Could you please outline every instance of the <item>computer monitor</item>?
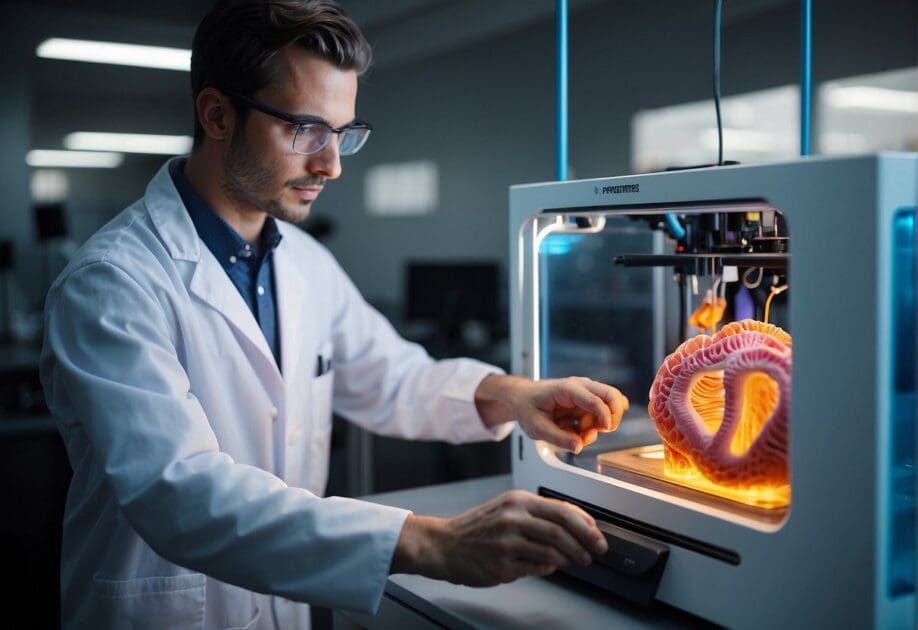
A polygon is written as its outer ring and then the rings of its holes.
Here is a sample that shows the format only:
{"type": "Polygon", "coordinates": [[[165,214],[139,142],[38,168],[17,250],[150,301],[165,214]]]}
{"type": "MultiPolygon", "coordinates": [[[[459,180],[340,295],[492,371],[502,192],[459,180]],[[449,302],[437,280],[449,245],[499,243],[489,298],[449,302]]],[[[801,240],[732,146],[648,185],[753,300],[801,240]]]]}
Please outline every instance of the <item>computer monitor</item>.
{"type": "Polygon", "coordinates": [[[49,239],[67,236],[68,231],[65,219],[65,211],[63,203],[46,203],[34,205],[34,213],[38,237],[38,240],[42,242],[49,239]]]}
{"type": "Polygon", "coordinates": [[[450,334],[455,333],[455,328],[468,321],[475,320],[493,327],[497,323],[499,315],[499,266],[496,262],[462,261],[439,262],[427,261],[410,261],[406,266],[406,318],[410,320],[435,320],[450,334]]]}

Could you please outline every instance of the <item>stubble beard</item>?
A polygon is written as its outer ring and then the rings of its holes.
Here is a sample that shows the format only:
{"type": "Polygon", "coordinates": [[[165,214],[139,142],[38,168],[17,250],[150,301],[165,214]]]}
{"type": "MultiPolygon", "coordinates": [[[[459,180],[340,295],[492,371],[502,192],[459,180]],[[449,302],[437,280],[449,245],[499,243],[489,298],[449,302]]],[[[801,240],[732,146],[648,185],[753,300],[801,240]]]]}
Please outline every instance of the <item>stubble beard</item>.
{"type": "Polygon", "coordinates": [[[301,223],[310,215],[311,201],[293,206],[283,204],[280,198],[271,198],[267,196],[274,181],[274,173],[268,165],[261,162],[252,154],[244,137],[244,129],[237,128],[233,135],[225,161],[222,189],[225,195],[231,200],[251,205],[277,219],[293,223],[301,223]]]}

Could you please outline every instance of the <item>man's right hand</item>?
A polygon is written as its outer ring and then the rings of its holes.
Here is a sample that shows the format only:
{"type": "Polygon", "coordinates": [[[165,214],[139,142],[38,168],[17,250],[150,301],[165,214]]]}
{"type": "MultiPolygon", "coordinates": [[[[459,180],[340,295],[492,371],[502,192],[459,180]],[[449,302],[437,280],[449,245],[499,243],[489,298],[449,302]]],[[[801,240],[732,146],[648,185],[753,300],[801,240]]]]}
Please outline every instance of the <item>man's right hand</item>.
{"type": "Polygon", "coordinates": [[[591,553],[602,554],[607,550],[607,543],[592,517],[579,508],[561,501],[540,497],[525,491],[513,490],[450,519],[410,515],[402,528],[391,566],[390,573],[411,573],[471,586],[489,586],[513,581],[524,576],[545,576],[573,562],[583,565],[591,563],[591,553]]]}

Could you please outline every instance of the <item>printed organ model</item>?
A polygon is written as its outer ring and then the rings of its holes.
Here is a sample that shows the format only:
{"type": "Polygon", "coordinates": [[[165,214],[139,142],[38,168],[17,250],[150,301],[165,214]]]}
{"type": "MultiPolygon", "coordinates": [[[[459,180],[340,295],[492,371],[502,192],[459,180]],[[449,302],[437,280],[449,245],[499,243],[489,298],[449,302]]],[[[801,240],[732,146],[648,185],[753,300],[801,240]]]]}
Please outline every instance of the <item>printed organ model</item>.
{"type": "Polygon", "coordinates": [[[699,335],[683,343],[663,362],[651,387],[648,411],[664,444],[664,476],[710,491],[710,487],[726,489],[726,495],[753,504],[774,507],[789,504],[788,443],[788,424],[791,369],[791,336],[781,328],[753,320],[729,323],[713,336],[699,335]]]}

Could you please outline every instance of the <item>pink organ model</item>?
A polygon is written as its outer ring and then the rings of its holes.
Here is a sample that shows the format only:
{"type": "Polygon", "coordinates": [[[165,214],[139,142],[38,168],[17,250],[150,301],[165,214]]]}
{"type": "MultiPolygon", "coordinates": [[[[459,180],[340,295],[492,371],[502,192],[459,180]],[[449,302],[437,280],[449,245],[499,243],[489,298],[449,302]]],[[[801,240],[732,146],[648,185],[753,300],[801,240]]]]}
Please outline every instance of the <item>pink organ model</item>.
{"type": "Polygon", "coordinates": [[[651,387],[648,411],[664,444],[664,476],[680,483],[737,500],[765,507],[777,507],[789,504],[788,437],[791,367],[791,336],[779,327],[753,320],[744,320],[727,324],[713,336],[699,335],[681,344],[662,364],[651,387]]]}

